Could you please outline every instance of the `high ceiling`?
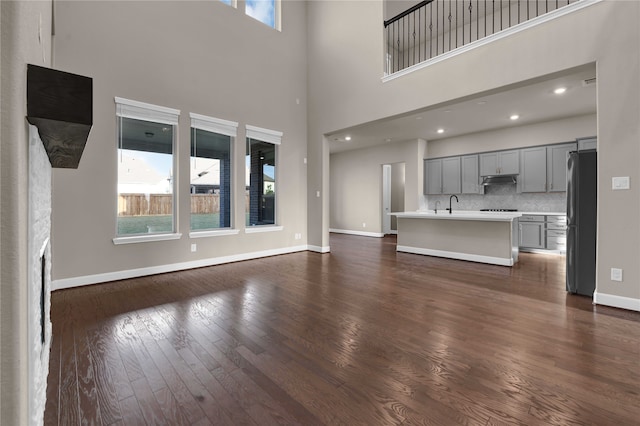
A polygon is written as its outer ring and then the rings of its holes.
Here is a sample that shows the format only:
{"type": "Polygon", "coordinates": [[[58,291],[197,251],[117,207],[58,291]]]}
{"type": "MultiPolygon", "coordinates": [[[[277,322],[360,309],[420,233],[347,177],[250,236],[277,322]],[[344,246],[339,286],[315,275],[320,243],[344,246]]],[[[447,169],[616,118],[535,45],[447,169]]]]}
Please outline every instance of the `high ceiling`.
{"type": "Polygon", "coordinates": [[[329,134],[330,152],[333,153],[416,139],[436,140],[480,132],[549,121],[576,116],[596,113],[596,85],[594,80],[596,76],[595,64],[512,86],[489,93],[479,94],[472,98],[433,107],[349,128],[329,134]],[[557,87],[566,87],[566,92],[560,95],[553,93],[557,87]],[[512,114],[518,114],[520,119],[514,121],[510,120],[512,114]],[[438,133],[437,129],[443,129],[444,133],[438,133]],[[591,80],[589,84],[585,84],[585,80],[591,80]]]}

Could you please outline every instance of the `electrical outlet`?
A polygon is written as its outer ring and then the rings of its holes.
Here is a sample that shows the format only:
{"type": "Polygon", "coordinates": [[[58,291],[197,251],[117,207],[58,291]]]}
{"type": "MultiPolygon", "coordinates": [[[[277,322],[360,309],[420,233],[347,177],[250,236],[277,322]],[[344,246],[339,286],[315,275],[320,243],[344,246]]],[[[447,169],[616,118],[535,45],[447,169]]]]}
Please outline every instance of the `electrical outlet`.
{"type": "Polygon", "coordinates": [[[366,224],[364,221],[362,224],[363,229],[364,228],[366,228],[366,224]]]}
{"type": "Polygon", "coordinates": [[[197,250],[197,244],[193,243],[192,245],[191,243],[191,252],[196,252],[197,250]]]}
{"type": "Polygon", "coordinates": [[[618,268],[611,268],[611,280],[614,281],[619,281],[619,282],[623,281],[623,270],[618,268]]]}
{"type": "Polygon", "coordinates": [[[297,233],[296,232],[295,237],[296,240],[300,240],[301,238],[301,233],[297,233]]]}

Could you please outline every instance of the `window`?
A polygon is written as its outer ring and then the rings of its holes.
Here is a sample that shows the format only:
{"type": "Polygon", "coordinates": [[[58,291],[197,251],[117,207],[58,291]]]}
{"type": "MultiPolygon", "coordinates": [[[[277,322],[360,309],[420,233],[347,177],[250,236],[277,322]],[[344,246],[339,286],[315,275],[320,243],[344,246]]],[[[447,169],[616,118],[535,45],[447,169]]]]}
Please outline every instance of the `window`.
{"type": "Polygon", "coordinates": [[[276,178],[277,146],[281,141],[282,133],[246,125],[246,190],[249,200],[249,209],[246,219],[246,226],[271,225],[276,225],[276,197],[277,189],[276,178]]]}
{"type": "Polygon", "coordinates": [[[235,7],[236,7],[236,0],[219,0],[223,3],[230,6],[235,7]]]}
{"type": "Polygon", "coordinates": [[[117,231],[117,236],[124,236],[175,233],[175,197],[174,160],[176,128],[180,111],[120,98],[116,98],[116,112],[118,124],[118,134],[117,231]]]}
{"type": "Polygon", "coordinates": [[[232,227],[231,219],[232,199],[232,148],[234,139],[237,133],[237,123],[194,114],[190,114],[191,122],[190,188],[191,196],[191,231],[208,230],[232,227]]]}
{"type": "Polygon", "coordinates": [[[245,13],[255,19],[275,29],[279,29],[280,26],[279,21],[279,14],[280,0],[247,0],[245,3],[245,13]]]}

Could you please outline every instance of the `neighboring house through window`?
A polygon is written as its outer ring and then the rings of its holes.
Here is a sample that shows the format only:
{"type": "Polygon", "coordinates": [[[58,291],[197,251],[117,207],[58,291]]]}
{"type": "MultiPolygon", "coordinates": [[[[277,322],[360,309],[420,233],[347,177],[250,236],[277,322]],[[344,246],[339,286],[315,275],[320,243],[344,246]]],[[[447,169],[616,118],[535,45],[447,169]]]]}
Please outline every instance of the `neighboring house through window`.
{"type": "Polygon", "coordinates": [[[191,113],[191,154],[190,159],[191,215],[190,226],[192,231],[231,228],[232,212],[232,148],[237,132],[237,123],[191,113]]]}
{"type": "Polygon", "coordinates": [[[176,232],[175,215],[175,188],[174,169],[175,135],[180,111],[168,108],[115,97],[118,133],[117,230],[117,236],[127,236],[149,234],[164,234],[176,232]]]}
{"type": "Polygon", "coordinates": [[[247,170],[246,179],[246,186],[249,197],[249,211],[246,220],[246,226],[271,225],[276,225],[277,161],[277,147],[281,144],[282,133],[275,131],[246,125],[246,166],[247,170]]]}

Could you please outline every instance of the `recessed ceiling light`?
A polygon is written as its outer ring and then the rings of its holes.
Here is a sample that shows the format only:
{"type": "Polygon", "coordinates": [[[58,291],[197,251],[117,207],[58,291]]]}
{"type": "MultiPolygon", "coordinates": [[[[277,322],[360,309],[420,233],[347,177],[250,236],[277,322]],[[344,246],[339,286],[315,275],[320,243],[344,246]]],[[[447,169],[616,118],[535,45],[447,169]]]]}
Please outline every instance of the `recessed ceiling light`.
{"type": "Polygon", "coordinates": [[[513,120],[514,121],[519,119],[520,117],[519,115],[515,114],[514,114],[510,116],[510,120],[513,120]]]}
{"type": "Polygon", "coordinates": [[[386,140],[385,138],[385,142],[391,142],[392,139],[391,138],[387,138],[386,140]]]}
{"type": "Polygon", "coordinates": [[[422,118],[423,117],[420,116],[416,117],[416,120],[421,120],[422,118]]]}
{"type": "Polygon", "coordinates": [[[442,112],[447,113],[449,113],[453,111],[451,109],[447,109],[442,112]]]}
{"type": "Polygon", "coordinates": [[[350,141],[351,139],[351,137],[350,136],[346,136],[345,139],[346,141],[350,141]]]}
{"type": "Polygon", "coordinates": [[[444,133],[444,129],[441,128],[437,130],[437,133],[441,134],[444,133]]]}
{"type": "Polygon", "coordinates": [[[564,87],[559,87],[554,90],[554,93],[559,95],[565,93],[567,89],[564,87]]]}
{"type": "Polygon", "coordinates": [[[482,101],[478,101],[477,104],[479,105],[483,105],[487,103],[487,101],[481,100],[482,101]]]}

